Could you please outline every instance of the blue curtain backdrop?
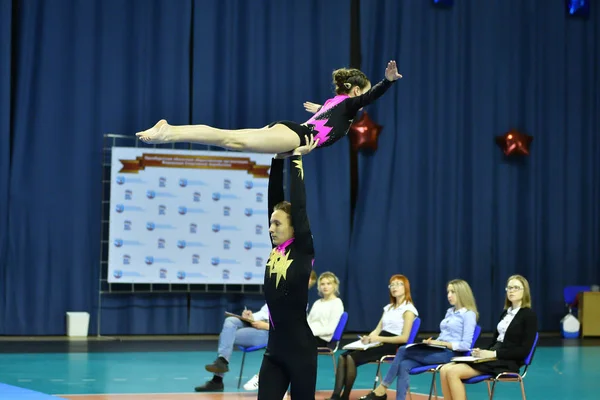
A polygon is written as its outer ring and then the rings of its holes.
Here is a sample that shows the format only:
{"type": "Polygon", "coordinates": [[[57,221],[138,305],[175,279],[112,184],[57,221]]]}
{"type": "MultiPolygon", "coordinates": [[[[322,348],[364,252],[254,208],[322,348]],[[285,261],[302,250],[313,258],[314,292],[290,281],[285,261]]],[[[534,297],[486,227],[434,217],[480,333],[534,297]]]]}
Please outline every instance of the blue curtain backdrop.
{"type": "Polygon", "coordinates": [[[349,279],[347,306],[352,312],[349,329],[368,329],[376,324],[380,314],[372,312],[385,305],[387,279],[396,271],[410,278],[414,300],[423,317],[422,330],[437,330],[446,308],[446,281],[462,277],[472,285],[481,314],[480,322],[486,330],[492,330],[502,309],[505,281],[513,273],[523,274],[531,284],[534,304],[543,330],[557,330],[564,311],[562,288],[568,284],[600,282],[599,192],[600,186],[600,90],[600,7],[592,5],[593,14],[588,21],[567,19],[563,1],[457,1],[452,9],[437,9],[428,1],[365,0],[361,3],[363,68],[374,80],[381,78],[387,60],[396,58],[404,78],[372,110],[373,119],[384,126],[378,154],[360,157],[360,191],[352,237],[348,271],[349,279]],[[493,139],[513,127],[534,136],[530,158],[514,162],[505,160],[493,139]],[[376,268],[379,273],[364,273],[376,268]]]}
{"type": "MultiPolygon", "coordinates": [[[[362,0],[361,5],[362,67],[374,81],[382,78],[387,60],[396,59],[405,78],[367,111],[384,127],[377,154],[359,156],[360,188],[352,233],[350,229],[349,148],[346,140],[305,157],[308,207],[316,243],[316,271],[331,270],[340,276],[351,331],[372,329],[387,298],[387,280],[393,273],[404,273],[411,280],[414,299],[424,321],[422,330],[436,330],[446,307],[445,282],[458,276],[472,283],[486,331],[492,329],[500,312],[506,277],[518,271],[529,278],[543,330],[557,330],[562,312],[562,286],[600,282],[599,228],[600,144],[595,131],[600,125],[600,47],[600,7],[593,7],[589,20],[568,20],[561,0],[458,2],[450,9],[435,9],[429,1],[362,0]],[[535,136],[530,157],[517,163],[504,160],[493,139],[512,127],[535,136]]],[[[0,0],[0,290],[0,335],[64,335],[66,311],[77,310],[92,312],[91,332],[95,332],[99,262],[102,134],[109,133],[131,134],[163,117],[174,123],[207,123],[226,128],[259,127],[278,119],[307,120],[302,101],[321,102],[331,95],[331,71],[350,62],[350,0],[243,1],[150,1],[0,0]]],[[[223,311],[263,305],[260,296],[182,295],[119,295],[103,297],[103,334],[174,334],[219,332],[223,311]]]]}
{"type": "MultiPolygon", "coordinates": [[[[330,95],[330,71],[347,63],[348,55],[348,1],[261,1],[250,5],[243,1],[112,1],[92,2],[65,0],[50,2],[39,0],[18,1],[2,0],[0,11],[1,46],[0,53],[0,266],[3,289],[0,295],[0,335],[48,335],[65,333],[65,312],[71,310],[92,312],[90,332],[95,332],[100,244],[101,156],[104,133],[130,134],[165,117],[174,124],[201,122],[227,127],[263,126],[276,119],[309,119],[301,104],[306,100],[322,101],[330,95]]],[[[257,297],[191,295],[191,310],[187,294],[162,296],[130,295],[103,296],[102,334],[211,333],[220,330],[222,311],[245,305],[257,309],[264,300],[257,297]]],[[[333,183],[333,192],[349,193],[349,177],[336,179],[338,171],[346,175],[347,147],[343,145],[314,157],[310,163],[323,163],[328,156],[334,162],[328,169],[307,177],[310,210],[314,210],[313,227],[333,236],[339,227],[343,233],[327,247],[319,244],[318,270],[345,271],[345,259],[335,255],[346,254],[349,241],[349,208],[344,201],[334,204],[328,216],[340,219],[338,228],[319,220],[319,213],[325,213],[319,190],[322,179],[333,183]]],[[[331,192],[323,192],[323,200],[331,196],[331,192]]]]}
{"type": "MultiPolygon", "coordinates": [[[[0,64],[13,63],[12,83],[13,115],[12,128],[3,132],[0,150],[2,165],[9,148],[11,166],[0,170],[0,185],[9,171],[9,190],[0,194],[0,210],[4,213],[8,204],[9,223],[2,224],[2,248],[8,249],[3,263],[5,288],[0,295],[4,304],[4,317],[0,324],[0,333],[10,335],[52,335],[65,333],[65,312],[70,310],[95,312],[94,306],[97,297],[101,206],[101,156],[104,133],[132,133],[161,114],[180,122],[188,121],[190,3],[168,1],[36,1],[15,1],[12,36],[13,58],[2,48],[0,64]],[[4,138],[9,131],[12,143],[4,138]]],[[[124,299],[106,299],[108,320],[111,316],[112,301],[124,306],[124,299]]],[[[175,301],[148,299],[146,304],[175,301]]],[[[174,325],[168,320],[148,326],[174,325]]],[[[122,332],[141,332],[126,325],[122,332]]],[[[2,102],[2,113],[10,109],[2,102]]],[[[7,97],[4,90],[0,98],[7,97]]]]}
{"type": "MultiPolygon", "coordinates": [[[[7,285],[6,274],[7,270],[6,261],[8,231],[7,233],[8,210],[8,197],[10,162],[10,152],[11,140],[10,121],[11,105],[10,101],[11,85],[11,39],[12,17],[12,4],[8,1],[0,1],[0,8],[0,52],[0,293],[6,293],[7,285]]],[[[0,294],[0,324],[4,326],[6,303],[6,296],[0,294]]],[[[3,330],[0,326],[0,334],[3,330]]]]}

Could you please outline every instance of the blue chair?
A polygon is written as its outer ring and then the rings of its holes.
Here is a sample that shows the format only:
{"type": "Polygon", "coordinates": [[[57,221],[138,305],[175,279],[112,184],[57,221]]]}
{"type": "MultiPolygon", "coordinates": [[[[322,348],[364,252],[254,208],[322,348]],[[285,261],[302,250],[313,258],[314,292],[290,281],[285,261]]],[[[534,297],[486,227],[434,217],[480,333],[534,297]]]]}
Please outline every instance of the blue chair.
{"type": "Polygon", "coordinates": [[[523,380],[532,361],[537,345],[539,337],[539,333],[536,333],[535,339],[530,352],[524,362],[525,367],[523,373],[503,372],[495,376],[491,375],[481,375],[471,378],[462,380],[464,384],[473,384],[485,381],[487,384],[489,399],[492,400],[495,390],[496,383],[501,382],[519,382],[520,384],[522,396],[522,400],[526,400],[525,390],[523,380]],[[490,389],[490,383],[492,384],[490,389]]]}
{"type": "MultiPolygon", "coordinates": [[[[440,368],[445,364],[438,364],[436,365],[431,365],[423,366],[412,368],[409,372],[410,375],[418,375],[424,373],[433,373],[432,382],[430,386],[430,390],[428,399],[432,399],[432,395],[435,395],[435,399],[438,399],[438,396],[436,382],[436,376],[440,368]]],[[[478,324],[475,328],[471,345],[471,349],[475,347],[475,344],[479,337],[481,333],[481,328],[478,324]]],[[[412,395],[409,386],[408,391],[409,398],[412,399],[412,395]]],[[[472,352],[468,351],[464,355],[468,356],[472,352]]]]}
{"type": "Polygon", "coordinates": [[[240,346],[238,346],[239,350],[241,350],[243,354],[242,359],[240,371],[238,379],[238,386],[237,384],[238,389],[240,388],[242,376],[244,365],[246,354],[249,353],[257,351],[263,349],[267,347],[267,343],[263,345],[246,347],[240,346]]]}
{"type": "MultiPolygon", "coordinates": [[[[374,363],[377,363],[377,370],[374,383],[373,390],[377,387],[378,383],[381,379],[381,373],[380,369],[382,363],[391,363],[395,357],[395,354],[391,355],[386,355],[382,357],[378,361],[374,361],[374,363]]],[[[406,344],[413,344],[420,329],[421,321],[418,317],[414,319],[410,334],[406,344]]]]}
{"type": "Polygon", "coordinates": [[[331,356],[333,364],[334,374],[336,370],[336,362],[335,355],[339,347],[340,342],[348,320],[348,313],[344,312],[341,317],[335,330],[331,340],[328,347],[317,347],[318,355],[327,355],[331,356]]]}

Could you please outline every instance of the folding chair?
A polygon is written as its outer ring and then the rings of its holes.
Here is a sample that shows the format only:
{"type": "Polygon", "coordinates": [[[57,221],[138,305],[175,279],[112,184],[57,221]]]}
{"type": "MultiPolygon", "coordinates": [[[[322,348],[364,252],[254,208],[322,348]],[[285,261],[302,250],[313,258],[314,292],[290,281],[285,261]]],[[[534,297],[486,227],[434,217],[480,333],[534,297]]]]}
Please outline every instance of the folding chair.
{"type": "Polygon", "coordinates": [[[336,370],[336,364],[335,353],[337,352],[348,318],[348,313],[344,312],[341,317],[335,330],[332,338],[329,344],[331,345],[335,345],[334,348],[328,347],[317,347],[318,355],[327,355],[331,356],[333,364],[334,374],[336,370]]]}
{"type": "Polygon", "coordinates": [[[533,358],[537,345],[539,337],[539,333],[536,333],[536,336],[530,352],[524,362],[525,367],[523,373],[503,372],[495,376],[491,375],[481,375],[471,378],[463,380],[463,383],[468,384],[473,384],[485,381],[487,384],[489,399],[492,400],[495,390],[496,383],[501,382],[517,382],[520,384],[522,396],[522,400],[526,400],[525,390],[523,380],[526,375],[533,358]],[[490,382],[492,383],[491,388],[490,387],[490,382]]]}
{"type": "Polygon", "coordinates": [[[238,379],[238,386],[237,384],[238,389],[240,388],[242,376],[244,365],[246,354],[252,352],[257,351],[263,349],[267,347],[267,343],[263,345],[255,346],[248,347],[238,346],[239,350],[241,350],[243,354],[242,359],[240,371],[238,379]]]}
{"type": "MultiPolygon", "coordinates": [[[[438,396],[436,382],[436,376],[440,368],[445,364],[439,364],[435,365],[431,365],[423,366],[412,368],[409,372],[410,375],[418,375],[424,373],[433,373],[432,382],[430,386],[430,390],[428,398],[430,400],[434,394],[436,400],[437,400],[438,396]]],[[[475,344],[479,337],[481,333],[481,328],[478,324],[475,328],[473,338],[471,344],[471,349],[475,347],[475,344]]],[[[412,395],[409,386],[408,391],[409,398],[412,399],[412,395]]],[[[468,351],[464,355],[468,356],[472,352],[468,351]]]]}
{"type": "MultiPolygon", "coordinates": [[[[374,382],[373,390],[377,387],[378,383],[381,379],[381,373],[380,369],[382,363],[391,363],[395,357],[395,354],[391,355],[386,355],[380,358],[381,359],[373,362],[377,364],[377,370],[374,382]]],[[[418,317],[414,319],[410,334],[408,339],[405,344],[412,344],[416,338],[420,327],[421,321],[418,317]]]]}

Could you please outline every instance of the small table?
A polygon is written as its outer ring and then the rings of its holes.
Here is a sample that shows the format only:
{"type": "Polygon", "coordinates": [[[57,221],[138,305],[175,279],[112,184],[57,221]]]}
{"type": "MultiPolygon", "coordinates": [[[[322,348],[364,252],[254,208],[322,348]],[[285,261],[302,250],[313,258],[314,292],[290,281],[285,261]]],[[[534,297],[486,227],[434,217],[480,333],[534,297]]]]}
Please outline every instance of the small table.
{"type": "Polygon", "coordinates": [[[580,321],[582,326],[581,335],[582,338],[588,336],[600,336],[600,292],[584,292],[580,294],[580,307],[579,311],[580,321]]]}

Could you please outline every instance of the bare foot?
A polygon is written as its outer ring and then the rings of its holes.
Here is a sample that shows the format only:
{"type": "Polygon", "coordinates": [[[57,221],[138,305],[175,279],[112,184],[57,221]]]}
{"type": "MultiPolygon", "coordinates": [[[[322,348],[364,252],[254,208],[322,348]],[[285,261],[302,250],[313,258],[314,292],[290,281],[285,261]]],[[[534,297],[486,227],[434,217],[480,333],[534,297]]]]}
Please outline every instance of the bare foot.
{"type": "Polygon", "coordinates": [[[171,126],[163,119],[156,123],[153,127],[147,130],[136,133],[136,136],[142,141],[146,143],[153,144],[170,143],[171,126]]]}

